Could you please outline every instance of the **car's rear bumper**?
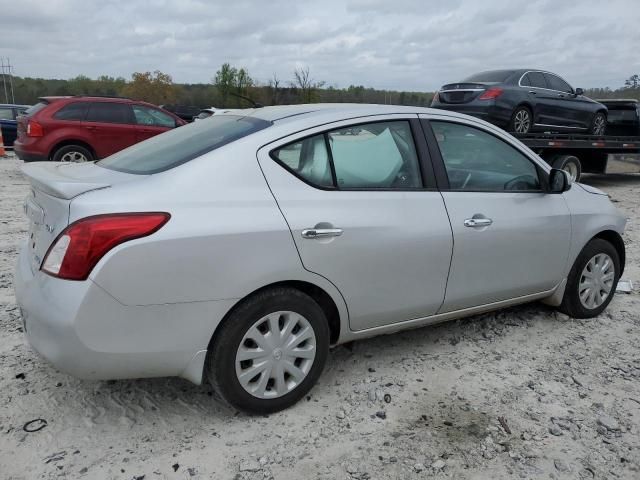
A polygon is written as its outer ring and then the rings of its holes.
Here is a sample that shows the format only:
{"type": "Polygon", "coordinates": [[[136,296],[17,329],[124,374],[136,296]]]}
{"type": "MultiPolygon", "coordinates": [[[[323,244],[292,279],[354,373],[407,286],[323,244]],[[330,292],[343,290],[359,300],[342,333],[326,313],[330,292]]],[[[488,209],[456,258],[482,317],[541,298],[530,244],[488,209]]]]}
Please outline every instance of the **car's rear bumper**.
{"type": "Polygon", "coordinates": [[[48,156],[37,151],[31,150],[18,140],[16,140],[13,144],[14,151],[18,158],[26,162],[48,161],[48,156]]]}
{"type": "Polygon", "coordinates": [[[434,108],[452,111],[472,116],[504,128],[508,126],[511,118],[511,111],[498,105],[491,101],[485,101],[481,103],[477,101],[464,104],[449,104],[437,102],[430,107],[434,108]]]}
{"type": "Polygon", "coordinates": [[[221,318],[232,305],[232,301],[200,302],[172,305],[124,306],[92,281],[70,281],[54,278],[39,271],[32,274],[26,244],[19,256],[14,283],[17,302],[21,310],[26,337],[33,348],[50,363],[63,372],[82,379],[113,379],[167,376],[181,376],[197,383],[201,383],[205,355],[209,340],[221,318]]]}

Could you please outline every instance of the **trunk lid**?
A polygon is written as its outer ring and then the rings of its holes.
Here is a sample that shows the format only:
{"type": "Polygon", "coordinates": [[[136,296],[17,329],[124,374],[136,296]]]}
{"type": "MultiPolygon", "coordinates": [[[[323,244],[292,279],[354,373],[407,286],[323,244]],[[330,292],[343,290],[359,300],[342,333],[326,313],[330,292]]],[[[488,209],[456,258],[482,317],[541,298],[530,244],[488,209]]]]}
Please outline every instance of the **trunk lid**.
{"type": "Polygon", "coordinates": [[[479,96],[488,88],[493,84],[482,82],[464,82],[462,83],[455,83],[444,85],[438,93],[439,100],[443,103],[455,104],[466,103],[470,102],[479,96]]]}
{"type": "Polygon", "coordinates": [[[24,203],[24,211],[29,220],[29,229],[28,236],[31,267],[33,274],[39,269],[51,244],[60,233],[68,226],[70,205],[74,198],[87,192],[104,188],[108,188],[114,184],[141,178],[141,175],[133,175],[101,168],[93,163],[75,164],[44,162],[36,162],[23,165],[22,171],[31,185],[31,190],[24,203]]]}

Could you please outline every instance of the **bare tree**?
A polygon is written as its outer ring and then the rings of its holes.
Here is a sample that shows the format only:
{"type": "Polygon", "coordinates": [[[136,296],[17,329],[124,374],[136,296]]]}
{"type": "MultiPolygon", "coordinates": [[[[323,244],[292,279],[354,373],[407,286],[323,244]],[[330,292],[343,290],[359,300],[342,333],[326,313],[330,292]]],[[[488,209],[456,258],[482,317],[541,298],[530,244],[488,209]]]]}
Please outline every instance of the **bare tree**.
{"type": "Polygon", "coordinates": [[[294,77],[295,81],[291,84],[293,88],[300,89],[302,102],[313,103],[317,97],[317,89],[321,88],[326,83],[323,81],[316,81],[310,77],[309,66],[297,69],[294,70],[294,77]]]}
{"type": "Polygon", "coordinates": [[[272,91],[272,104],[274,105],[278,105],[279,103],[279,90],[281,82],[276,73],[274,73],[272,77],[269,81],[269,85],[272,91]]]}

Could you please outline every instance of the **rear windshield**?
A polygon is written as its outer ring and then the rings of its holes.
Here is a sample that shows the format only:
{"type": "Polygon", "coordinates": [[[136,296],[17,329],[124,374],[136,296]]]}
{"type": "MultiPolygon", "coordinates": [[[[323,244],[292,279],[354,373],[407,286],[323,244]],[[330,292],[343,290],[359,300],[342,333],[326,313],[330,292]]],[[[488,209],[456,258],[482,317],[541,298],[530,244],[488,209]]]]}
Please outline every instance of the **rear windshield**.
{"type": "Polygon", "coordinates": [[[469,82],[498,83],[503,82],[515,72],[511,70],[497,70],[495,71],[488,71],[475,74],[463,80],[463,82],[469,82]]]}
{"type": "Polygon", "coordinates": [[[612,110],[610,109],[607,115],[609,123],[624,122],[629,121],[633,122],[638,120],[638,115],[635,109],[626,109],[612,110]]]}
{"type": "Polygon", "coordinates": [[[40,102],[30,107],[24,111],[24,115],[28,116],[33,114],[39,111],[48,105],[50,103],[47,101],[40,101],[40,102]]]}
{"type": "Polygon", "coordinates": [[[98,162],[99,166],[113,170],[135,174],[152,174],[168,170],[198,157],[213,150],[270,126],[271,122],[246,116],[220,115],[202,121],[179,127],[132,146],[98,162]]]}

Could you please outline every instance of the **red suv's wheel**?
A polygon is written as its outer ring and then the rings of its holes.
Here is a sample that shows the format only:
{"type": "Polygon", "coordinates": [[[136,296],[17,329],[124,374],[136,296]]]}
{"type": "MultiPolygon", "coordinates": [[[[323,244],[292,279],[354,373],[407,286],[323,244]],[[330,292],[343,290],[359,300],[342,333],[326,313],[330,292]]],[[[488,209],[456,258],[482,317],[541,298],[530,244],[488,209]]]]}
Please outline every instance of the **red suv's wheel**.
{"type": "Polygon", "coordinates": [[[66,162],[81,163],[94,161],[93,154],[85,147],[78,145],[66,145],[56,150],[52,157],[53,161],[58,162],[66,162]]]}

